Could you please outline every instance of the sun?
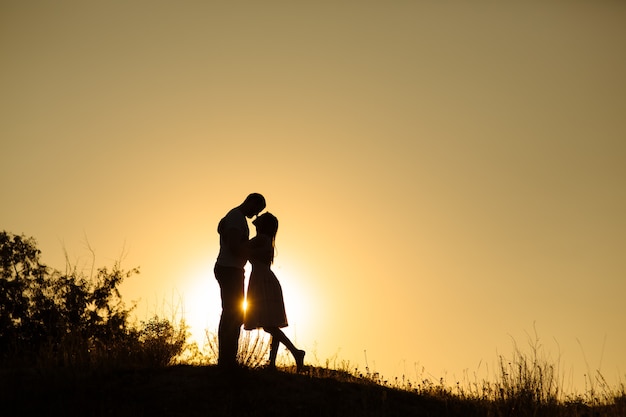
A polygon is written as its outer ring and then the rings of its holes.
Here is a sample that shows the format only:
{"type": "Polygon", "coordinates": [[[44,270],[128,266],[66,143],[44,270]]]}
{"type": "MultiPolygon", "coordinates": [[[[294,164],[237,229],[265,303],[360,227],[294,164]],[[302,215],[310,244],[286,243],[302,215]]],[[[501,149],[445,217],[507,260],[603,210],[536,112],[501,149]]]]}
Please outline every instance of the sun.
{"type": "MultiPolygon", "coordinates": [[[[207,342],[207,334],[217,334],[221,312],[221,301],[219,285],[215,279],[212,264],[201,264],[189,269],[184,278],[179,284],[180,288],[183,308],[183,316],[189,332],[188,342],[197,343],[200,348],[207,342]]],[[[296,267],[284,260],[277,261],[272,268],[282,286],[286,312],[289,324],[283,331],[290,337],[299,339],[307,334],[314,334],[313,328],[318,327],[316,322],[320,319],[319,312],[315,313],[316,296],[306,272],[301,271],[296,267]]],[[[248,264],[245,269],[245,286],[247,287],[251,270],[248,264]]],[[[241,307],[245,314],[247,306],[245,297],[241,307]]]]}

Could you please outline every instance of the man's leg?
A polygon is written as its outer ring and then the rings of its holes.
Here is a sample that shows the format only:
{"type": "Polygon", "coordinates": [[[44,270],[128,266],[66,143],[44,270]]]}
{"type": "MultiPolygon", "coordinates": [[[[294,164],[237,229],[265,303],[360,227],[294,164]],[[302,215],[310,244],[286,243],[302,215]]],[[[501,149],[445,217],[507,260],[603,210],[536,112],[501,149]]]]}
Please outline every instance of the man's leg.
{"type": "Polygon", "coordinates": [[[243,313],[242,306],[244,290],[244,273],[243,269],[215,266],[215,272],[220,288],[222,303],[222,311],[218,331],[218,347],[219,351],[218,364],[221,365],[232,366],[236,365],[236,359],[238,348],[238,342],[241,326],[243,323],[243,313]]]}

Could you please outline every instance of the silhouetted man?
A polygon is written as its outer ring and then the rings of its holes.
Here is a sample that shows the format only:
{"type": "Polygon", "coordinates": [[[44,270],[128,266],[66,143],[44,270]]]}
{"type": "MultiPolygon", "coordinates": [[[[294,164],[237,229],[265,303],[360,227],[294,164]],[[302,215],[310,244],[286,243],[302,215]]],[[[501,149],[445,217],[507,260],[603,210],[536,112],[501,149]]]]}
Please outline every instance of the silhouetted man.
{"type": "Polygon", "coordinates": [[[266,204],[265,199],[261,194],[253,193],[247,196],[243,203],[229,211],[220,221],[218,227],[218,232],[220,236],[220,249],[214,270],[215,276],[220,286],[222,305],[222,311],[218,331],[218,340],[219,350],[218,365],[225,367],[236,367],[237,361],[238,341],[243,320],[244,280],[244,267],[248,259],[247,248],[249,237],[249,230],[246,218],[252,218],[265,208],[266,204]]]}

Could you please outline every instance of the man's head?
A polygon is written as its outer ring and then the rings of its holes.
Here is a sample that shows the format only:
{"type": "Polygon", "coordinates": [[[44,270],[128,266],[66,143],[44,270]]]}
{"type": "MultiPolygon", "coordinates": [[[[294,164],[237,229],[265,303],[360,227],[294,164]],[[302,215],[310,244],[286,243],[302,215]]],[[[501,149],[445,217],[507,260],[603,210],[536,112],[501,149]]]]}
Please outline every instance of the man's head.
{"type": "Polygon", "coordinates": [[[246,198],[240,206],[240,208],[246,217],[251,218],[256,215],[260,212],[266,207],[266,203],[265,199],[262,194],[256,193],[250,193],[246,198]]]}

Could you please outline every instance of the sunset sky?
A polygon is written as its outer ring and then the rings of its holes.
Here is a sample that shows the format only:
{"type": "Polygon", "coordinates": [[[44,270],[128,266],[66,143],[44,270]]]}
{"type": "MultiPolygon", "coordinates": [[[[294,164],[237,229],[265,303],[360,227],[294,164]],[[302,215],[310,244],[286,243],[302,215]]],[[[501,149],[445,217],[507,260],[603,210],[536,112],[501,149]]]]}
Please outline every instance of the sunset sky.
{"type": "Polygon", "coordinates": [[[620,1],[504,2],[477,1],[301,2],[275,1],[0,1],[0,230],[36,237],[45,264],[63,270],[66,258],[88,271],[94,249],[96,266],[109,266],[119,259],[127,270],[139,265],[142,273],[125,281],[122,294],[128,305],[137,300],[137,319],[183,310],[196,338],[216,329],[220,311],[219,290],[212,271],[218,249],[217,222],[251,192],[261,192],[280,222],[274,269],[283,286],[290,325],[286,330],[313,365],[345,361],[385,376],[416,378],[423,368],[430,377],[456,381],[495,373],[498,355],[511,356],[515,341],[524,351],[536,332],[546,353],[560,368],[566,389],[584,390],[585,375],[599,371],[612,386],[626,381],[626,3],[620,1]]]}

